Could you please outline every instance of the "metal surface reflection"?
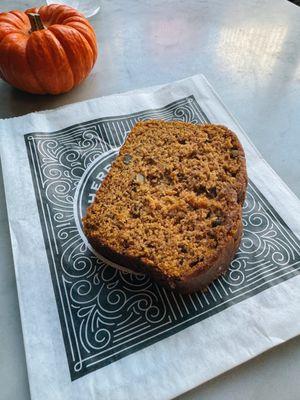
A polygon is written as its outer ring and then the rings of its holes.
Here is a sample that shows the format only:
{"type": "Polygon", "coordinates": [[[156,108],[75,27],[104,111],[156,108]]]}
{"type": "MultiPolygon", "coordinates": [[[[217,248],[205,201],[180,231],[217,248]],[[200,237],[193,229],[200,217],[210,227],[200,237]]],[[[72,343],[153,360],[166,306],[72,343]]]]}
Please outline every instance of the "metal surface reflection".
{"type": "Polygon", "coordinates": [[[283,44],[288,31],[287,26],[283,26],[275,27],[271,25],[267,26],[263,25],[253,26],[241,25],[243,26],[231,27],[227,26],[221,29],[218,41],[218,50],[217,54],[226,64],[228,69],[234,72],[240,72],[247,68],[251,67],[259,68],[260,74],[270,74],[282,49],[283,44]]]}

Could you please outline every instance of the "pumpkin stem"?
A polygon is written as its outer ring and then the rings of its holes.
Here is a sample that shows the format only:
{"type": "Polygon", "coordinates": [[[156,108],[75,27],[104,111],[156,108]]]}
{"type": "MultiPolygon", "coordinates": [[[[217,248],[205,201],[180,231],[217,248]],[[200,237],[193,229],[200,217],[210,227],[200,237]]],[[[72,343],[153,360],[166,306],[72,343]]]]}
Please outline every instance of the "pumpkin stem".
{"type": "Polygon", "coordinates": [[[45,29],[42,22],[40,15],[37,13],[28,13],[29,21],[30,19],[31,28],[31,32],[32,32],[45,29]]]}

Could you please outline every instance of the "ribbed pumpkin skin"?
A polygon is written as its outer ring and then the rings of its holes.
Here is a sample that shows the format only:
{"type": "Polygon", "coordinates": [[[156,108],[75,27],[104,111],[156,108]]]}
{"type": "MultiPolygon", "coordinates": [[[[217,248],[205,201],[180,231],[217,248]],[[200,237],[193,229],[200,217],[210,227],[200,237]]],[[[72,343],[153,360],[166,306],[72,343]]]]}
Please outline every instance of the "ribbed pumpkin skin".
{"type": "Polygon", "coordinates": [[[0,13],[0,77],[17,88],[30,93],[39,94],[58,94],[67,92],[84,80],[90,72],[97,58],[97,43],[95,34],[93,29],[85,17],[75,9],[64,5],[54,5],[44,6],[38,8],[30,9],[24,12],[18,11],[12,11],[5,13],[0,13]],[[31,32],[31,27],[27,13],[39,13],[45,29],[31,32]]]}

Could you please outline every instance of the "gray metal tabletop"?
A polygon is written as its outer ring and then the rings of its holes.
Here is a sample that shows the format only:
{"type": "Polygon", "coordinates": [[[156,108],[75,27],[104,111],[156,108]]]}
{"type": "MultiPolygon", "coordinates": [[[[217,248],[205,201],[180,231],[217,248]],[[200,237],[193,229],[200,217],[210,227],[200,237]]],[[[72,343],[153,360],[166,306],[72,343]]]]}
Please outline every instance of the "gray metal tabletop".
{"type": "MultiPolygon", "coordinates": [[[[0,118],[6,118],[136,88],[164,83],[202,72],[219,93],[227,106],[246,131],[263,156],[299,198],[300,195],[300,8],[284,0],[175,0],[113,1],[103,0],[100,12],[90,20],[96,31],[100,47],[100,57],[90,77],[81,85],[70,93],[55,97],[30,95],[14,89],[1,81],[0,118]]],[[[300,399],[300,338],[298,337],[207,383],[181,396],[181,400],[201,399],[257,399],[300,399]]],[[[29,400],[29,392],[14,272],[2,178],[0,178],[0,382],[0,400],[29,400]]],[[[34,0],[1,0],[0,11],[15,9],[24,9],[37,5],[34,0]]]]}

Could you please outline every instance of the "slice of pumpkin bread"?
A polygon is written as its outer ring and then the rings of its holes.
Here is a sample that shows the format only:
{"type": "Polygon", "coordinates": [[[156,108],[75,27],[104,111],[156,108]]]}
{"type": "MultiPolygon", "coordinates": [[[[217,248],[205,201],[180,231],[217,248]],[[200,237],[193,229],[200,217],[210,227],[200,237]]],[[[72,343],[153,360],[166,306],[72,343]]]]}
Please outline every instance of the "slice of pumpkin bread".
{"type": "Polygon", "coordinates": [[[96,195],[94,203],[88,208],[87,215],[83,220],[85,233],[92,246],[106,258],[139,273],[148,273],[155,279],[171,288],[184,292],[190,292],[202,289],[227,269],[238,248],[242,233],[242,205],[246,195],[247,177],[244,151],[235,134],[225,127],[218,125],[198,125],[181,122],[164,122],[157,119],[137,123],[130,133],[111,169],[96,195]]]}

